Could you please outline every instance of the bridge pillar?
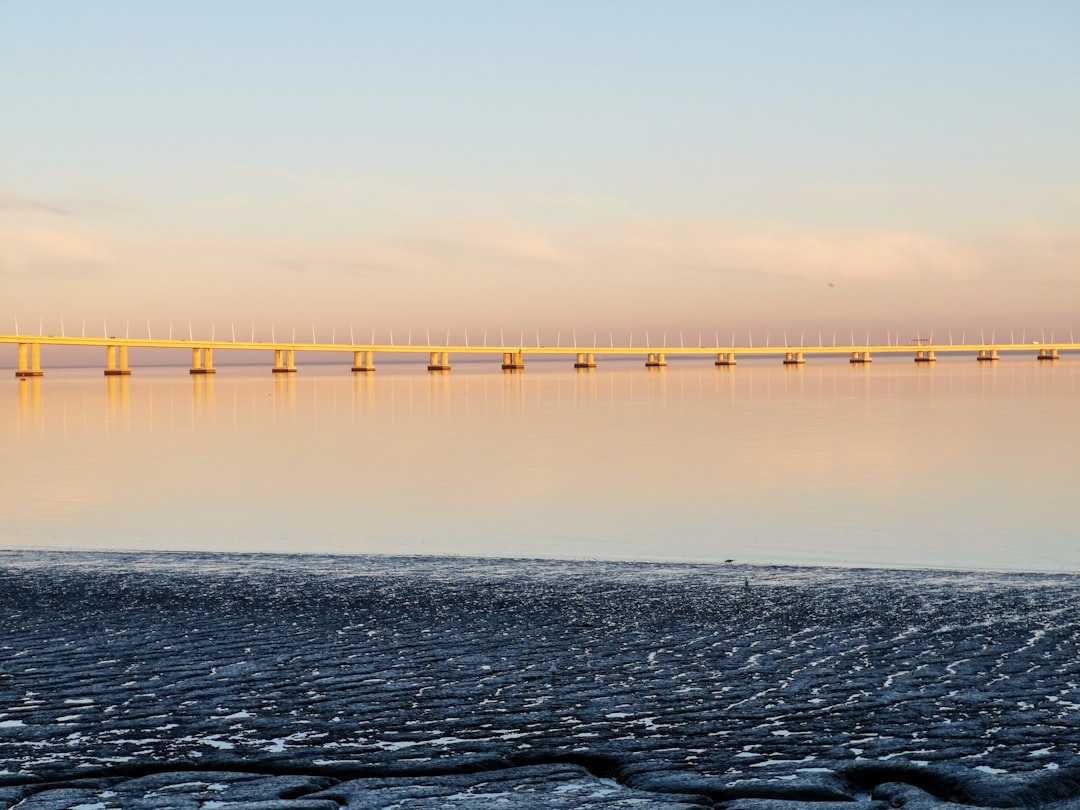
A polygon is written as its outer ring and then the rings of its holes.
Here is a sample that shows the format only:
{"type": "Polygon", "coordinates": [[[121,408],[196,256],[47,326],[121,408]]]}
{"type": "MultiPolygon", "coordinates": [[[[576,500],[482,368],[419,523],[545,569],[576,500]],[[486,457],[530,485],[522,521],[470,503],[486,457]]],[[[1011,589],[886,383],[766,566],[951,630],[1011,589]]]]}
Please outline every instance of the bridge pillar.
{"type": "Polygon", "coordinates": [[[734,352],[725,353],[720,351],[717,355],[715,363],[716,366],[733,366],[737,364],[734,352]]]}
{"type": "Polygon", "coordinates": [[[107,376],[126,376],[131,374],[131,370],[128,366],[128,355],[127,346],[123,345],[109,345],[107,348],[107,366],[103,373],[107,376]]]}
{"type": "Polygon", "coordinates": [[[802,351],[796,352],[787,352],[783,361],[783,365],[802,365],[806,363],[802,351]]]}
{"type": "Polygon", "coordinates": [[[15,377],[37,377],[44,376],[40,366],[40,344],[36,343],[31,344],[25,343],[18,343],[18,367],[15,373],[15,377]]]}
{"type": "Polygon", "coordinates": [[[503,358],[502,369],[505,371],[516,371],[523,370],[525,367],[523,356],[523,352],[520,350],[516,352],[503,352],[503,358]]]}
{"type": "Polygon", "coordinates": [[[449,371],[451,368],[448,352],[430,352],[430,361],[427,369],[434,372],[439,371],[449,371]]]}
{"type": "Polygon", "coordinates": [[[647,368],[659,368],[668,366],[664,353],[649,353],[645,364],[647,368]]]}
{"type": "Polygon", "coordinates": [[[272,373],[295,373],[296,371],[294,350],[275,349],[275,363],[272,369],[272,373]]]}
{"type": "Polygon", "coordinates": [[[1059,359],[1059,350],[1055,348],[1053,349],[1040,349],[1037,360],[1042,361],[1054,361],[1059,359]]]}
{"type": "Polygon", "coordinates": [[[574,365],[574,369],[592,369],[596,368],[595,355],[592,353],[577,353],[574,365]]]}
{"type": "Polygon", "coordinates": [[[999,360],[999,358],[997,350],[984,350],[979,351],[977,358],[976,358],[978,362],[993,362],[999,360]]]}
{"type": "Polygon", "coordinates": [[[372,372],[376,370],[373,363],[373,351],[353,351],[354,361],[351,370],[354,372],[372,372]]]}
{"type": "Polygon", "coordinates": [[[936,354],[934,350],[917,350],[915,355],[914,362],[919,363],[929,363],[936,362],[936,354]]]}
{"type": "Polygon", "coordinates": [[[188,373],[197,375],[202,374],[213,374],[217,371],[213,366],[213,357],[211,348],[202,349],[198,348],[192,348],[192,366],[188,373]]]}
{"type": "Polygon", "coordinates": [[[862,364],[871,363],[872,361],[871,355],[869,351],[853,351],[849,362],[853,364],[862,364]]]}

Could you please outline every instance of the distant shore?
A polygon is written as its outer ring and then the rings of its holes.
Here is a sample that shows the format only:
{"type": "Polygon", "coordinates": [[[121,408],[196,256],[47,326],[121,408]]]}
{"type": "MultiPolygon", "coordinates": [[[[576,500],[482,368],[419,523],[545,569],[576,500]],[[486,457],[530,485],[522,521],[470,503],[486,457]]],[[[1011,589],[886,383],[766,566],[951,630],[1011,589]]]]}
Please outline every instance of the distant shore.
{"type": "Polygon", "coordinates": [[[0,552],[0,807],[63,789],[85,804],[123,806],[187,783],[191,801],[279,801],[283,807],[375,806],[392,800],[419,807],[499,792],[546,807],[713,805],[786,800],[870,803],[922,799],[991,806],[1028,806],[1080,797],[1080,575],[450,559],[187,554],[105,554],[0,552]]]}

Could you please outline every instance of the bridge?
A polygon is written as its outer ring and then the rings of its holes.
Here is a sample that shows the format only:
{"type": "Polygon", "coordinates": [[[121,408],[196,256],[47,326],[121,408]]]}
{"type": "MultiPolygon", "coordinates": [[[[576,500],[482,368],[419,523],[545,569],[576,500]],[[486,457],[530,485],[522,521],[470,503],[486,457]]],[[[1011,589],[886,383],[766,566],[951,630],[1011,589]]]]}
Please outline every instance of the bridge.
{"type": "Polygon", "coordinates": [[[870,364],[875,355],[909,355],[917,363],[933,363],[940,354],[969,354],[981,363],[994,363],[1007,354],[1027,355],[1040,362],[1058,361],[1062,352],[1080,352],[1080,342],[943,344],[918,339],[907,344],[895,343],[857,345],[739,346],[684,346],[670,347],[598,345],[578,346],[522,345],[423,345],[338,343],[259,341],[93,337],[0,334],[0,344],[17,344],[18,363],[15,377],[42,377],[42,347],[53,346],[105,349],[105,376],[130,375],[129,349],[185,349],[191,351],[190,374],[214,374],[214,352],[273,352],[273,374],[297,373],[296,355],[306,353],[336,353],[351,357],[350,371],[357,373],[375,372],[375,355],[426,355],[428,371],[443,372],[451,370],[451,355],[486,355],[501,360],[501,369],[512,372],[524,370],[527,356],[564,356],[572,359],[576,369],[594,369],[599,357],[639,356],[647,368],[664,368],[670,357],[710,357],[717,367],[735,367],[739,357],[775,357],[786,365],[797,366],[805,363],[807,356],[846,356],[851,364],[870,364]]]}

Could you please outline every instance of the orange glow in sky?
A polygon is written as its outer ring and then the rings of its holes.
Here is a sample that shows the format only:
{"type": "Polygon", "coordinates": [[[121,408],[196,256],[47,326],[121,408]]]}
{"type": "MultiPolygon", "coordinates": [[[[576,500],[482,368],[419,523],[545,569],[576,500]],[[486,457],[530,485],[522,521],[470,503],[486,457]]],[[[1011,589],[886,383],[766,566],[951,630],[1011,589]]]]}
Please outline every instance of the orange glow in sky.
{"type": "Polygon", "coordinates": [[[106,323],[163,331],[171,324],[210,328],[392,331],[569,333],[804,334],[921,334],[968,330],[1080,332],[1080,161],[1075,160],[1080,118],[1080,5],[1063,2],[981,5],[725,4],[372,4],[267,5],[196,2],[168,6],[120,0],[103,5],[45,1],[7,7],[0,23],[0,74],[19,78],[0,89],[0,332],[69,329],[98,334],[106,323]]]}

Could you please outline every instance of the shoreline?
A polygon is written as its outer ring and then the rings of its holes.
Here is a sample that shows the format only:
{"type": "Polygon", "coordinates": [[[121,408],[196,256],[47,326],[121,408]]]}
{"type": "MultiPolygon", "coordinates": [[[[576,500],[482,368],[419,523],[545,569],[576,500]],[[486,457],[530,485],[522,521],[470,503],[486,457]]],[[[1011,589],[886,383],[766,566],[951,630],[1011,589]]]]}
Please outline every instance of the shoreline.
{"type": "Polygon", "coordinates": [[[91,564],[135,559],[145,564],[160,557],[161,561],[183,559],[190,564],[197,560],[218,561],[227,560],[273,562],[285,567],[326,563],[328,572],[336,561],[352,564],[425,565],[484,567],[516,566],[585,568],[590,567],[647,567],[657,570],[699,570],[714,569],[764,572],[873,573],[974,576],[1080,578],[1080,570],[1040,568],[979,568],[924,565],[875,565],[859,563],[846,564],[821,562],[767,562],[735,560],[597,558],[488,556],[441,554],[374,554],[366,552],[346,553],[341,552],[219,551],[200,549],[155,549],[58,546],[53,547],[28,544],[0,547],[0,565],[91,564]]]}

